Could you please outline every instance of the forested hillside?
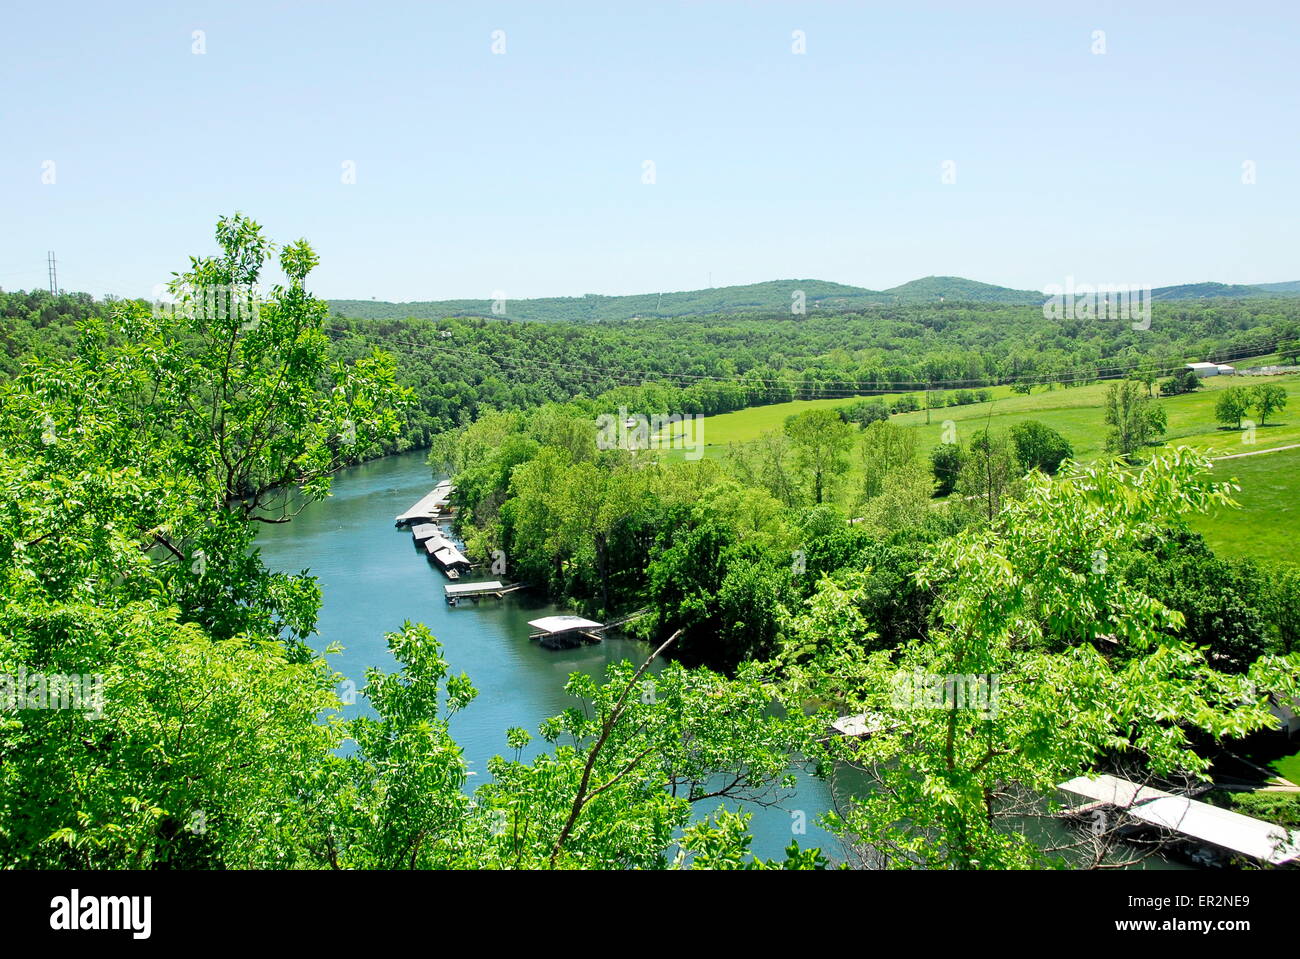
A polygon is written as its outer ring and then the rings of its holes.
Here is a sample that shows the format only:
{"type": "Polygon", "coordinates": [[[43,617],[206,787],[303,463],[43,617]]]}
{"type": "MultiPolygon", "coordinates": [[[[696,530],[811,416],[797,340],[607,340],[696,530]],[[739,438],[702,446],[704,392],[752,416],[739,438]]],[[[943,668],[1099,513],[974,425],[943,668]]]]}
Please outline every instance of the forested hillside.
{"type": "MultiPolygon", "coordinates": [[[[1038,291],[1013,289],[952,276],[929,276],[879,291],[812,279],[777,281],[683,292],[667,292],[620,296],[590,294],[580,297],[516,299],[496,294],[474,299],[397,303],[375,300],[331,299],[331,310],[351,317],[369,319],[442,318],[456,316],[477,316],[541,322],[582,322],[753,313],[788,316],[800,309],[808,314],[911,305],[966,303],[1041,306],[1046,296],[1038,291]]],[[[1180,300],[1218,298],[1238,299],[1300,295],[1297,281],[1254,286],[1204,283],[1155,288],[1150,292],[1153,300],[1180,300]]]]}
{"type": "MultiPolygon", "coordinates": [[[[1155,303],[1150,330],[1134,329],[1128,321],[1102,318],[1049,320],[1038,306],[949,302],[821,312],[804,316],[760,312],[592,323],[527,323],[484,317],[365,319],[334,312],[324,328],[337,358],[350,361],[377,346],[394,355],[399,381],[414,391],[413,405],[399,438],[385,443],[385,449],[427,446],[438,433],[468,423],[486,410],[524,409],[542,402],[595,397],[617,387],[656,382],[678,388],[675,413],[720,413],[760,404],[874,393],[983,387],[1018,380],[1071,386],[1144,368],[1168,371],[1190,360],[1221,360],[1272,352],[1278,342],[1300,341],[1300,298],[1243,299],[1155,303]]],[[[36,352],[62,353],[74,349],[76,321],[103,316],[119,305],[76,294],[34,292],[0,293],[0,341],[5,372],[12,372],[20,355],[36,352]]]]}
{"type": "Polygon", "coordinates": [[[676,413],[718,413],[759,404],[890,391],[986,386],[1018,379],[1072,386],[1146,366],[1166,372],[1188,361],[1270,353],[1278,340],[1300,340],[1300,299],[1157,303],[1150,330],[1134,330],[1129,322],[1103,319],[1049,320],[1037,307],[961,303],[890,307],[796,317],[751,314],[585,324],[531,324],[479,318],[373,321],[334,316],[330,329],[342,357],[378,344],[396,356],[401,381],[417,391],[407,442],[425,446],[436,433],[468,421],[487,409],[521,409],[540,401],[596,396],[616,387],[656,381],[681,388],[676,413]]]}

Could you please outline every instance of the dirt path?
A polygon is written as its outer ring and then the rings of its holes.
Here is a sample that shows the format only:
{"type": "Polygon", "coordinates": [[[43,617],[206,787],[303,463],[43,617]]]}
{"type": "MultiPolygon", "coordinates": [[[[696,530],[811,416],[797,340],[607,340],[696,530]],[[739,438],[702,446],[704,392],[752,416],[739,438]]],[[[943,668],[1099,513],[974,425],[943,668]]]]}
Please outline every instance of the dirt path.
{"type": "Polygon", "coordinates": [[[1212,458],[1217,461],[1259,455],[1278,452],[1298,448],[1300,448],[1300,443],[1294,443],[1288,445],[1256,451],[1245,452],[1236,454],[1230,454],[1212,458]]]}

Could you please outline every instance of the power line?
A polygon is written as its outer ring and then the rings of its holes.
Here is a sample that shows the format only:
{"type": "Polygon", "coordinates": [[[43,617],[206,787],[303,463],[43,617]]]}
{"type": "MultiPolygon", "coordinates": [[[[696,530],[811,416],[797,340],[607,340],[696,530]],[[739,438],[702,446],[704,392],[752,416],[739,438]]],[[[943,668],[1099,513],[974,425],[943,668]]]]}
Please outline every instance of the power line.
{"type": "MultiPolygon", "coordinates": [[[[447,353],[490,360],[507,376],[540,370],[569,377],[595,389],[614,381],[616,386],[638,387],[649,381],[666,381],[679,388],[706,383],[728,384],[748,388],[785,389],[794,394],[809,389],[820,398],[851,398],[865,395],[901,392],[921,392],[942,389],[976,389],[1002,385],[1063,383],[1072,380],[1113,379],[1142,368],[1149,369],[1155,376],[1168,375],[1182,368],[1181,364],[1155,367],[1150,359],[1139,357],[1127,363],[1105,366],[1093,366],[1005,377],[994,375],[954,380],[898,381],[881,377],[871,381],[816,380],[731,376],[603,367],[535,358],[519,359],[441,344],[419,343],[397,340],[364,328],[323,327],[323,332],[337,336],[361,335],[385,345],[433,356],[447,353]]],[[[1300,347],[1300,341],[1279,340],[1206,355],[1213,362],[1260,357],[1300,347]]],[[[51,292],[57,294],[57,265],[54,252],[49,250],[47,258],[51,292]]]]}
{"type": "MultiPolygon", "coordinates": [[[[411,343],[387,339],[387,343],[423,352],[440,351],[479,357],[493,361],[507,373],[540,367],[587,379],[595,378],[636,380],[622,385],[639,385],[647,379],[708,381],[746,386],[759,385],[803,389],[804,381],[757,378],[719,377],[709,375],[587,367],[533,359],[523,360],[504,358],[482,351],[460,349],[436,344],[411,343]],[[508,363],[515,369],[503,368],[508,363]]],[[[1146,361],[1140,359],[1132,363],[1105,367],[1091,367],[1014,377],[988,377],[958,380],[917,382],[884,380],[868,382],[822,381],[813,384],[819,393],[853,396],[871,393],[926,390],[938,387],[975,388],[1026,382],[1039,385],[1072,377],[1107,378],[1106,374],[1118,374],[1140,368],[1146,361]]],[[[1269,355],[1285,345],[1279,342],[1268,346],[1260,345],[1218,355],[1219,360],[1269,355]]],[[[1180,366],[1155,368],[1156,375],[1169,374],[1180,366]]],[[[329,332],[344,334],[358,331],[331,328],[329,332]]]]}
{"type": "MultiPolygon", "coordinates": [[[[623,379],[619,386],[641,386],[648,380],[667,380],[682,388],[681,380],[724,383],[747,387],[787,388],[796,392],[806,386],[803,380],[770,379],[758,377],[725,377],[697,374],[605,368],[537,359],[517,359],[480,351],[435,344],[400,341],[362,330],[327,326],[325,332],[338,335],[368,334],[375,340],[431,356],[448,353],[483,358],[495,363],[507,375],[540,368],[552,373],[561,372],[594,386],[602,381],[623,379]]],[[[1107,366],[1088,367],[1003,378],[996,377],[926,382],[887,381],[822,381],[811,384],[821,398],[847,398],[875,393],[928,391],[938,388],[969,389],[1023,383],[1033,386],[1070,379],[1112,379],[1144,367],[1151,368],[1155,375],[1169,375],[1182,368],[1181,364],[1173,366],[1148,367],[1150,360],[1139,358],[1130,363],[1107,366]]],[[[1275,341],[1213,354],[1216,362],[1265,356],[1300,346],[1300,341],[1275,341]]]]}
{"type": "MultiPolygon", "coordinates": [[[[416,343],[396,340],[369,329],[323,326],[323,332],[340,336],[359,334],[386,344],[430,355],[448,353],[485,359],[495,363],[505,375],[540,369],[553,373],[560,373],[593,387],[615,380],[617,386],[641,386],[647,381],[667,381],[679,388],[706,382],[729,384],[749,388],[787,389],[793,393],[810,389],[820,398],[845,398],[897,392],[919,392],[943,389],[977,389],[1000,385],[1065,383],[1070,380],[1109,379],[1146,367],[1156,375],[1170,375],[1182,365],[1152,367],[1150,358],[1138,358],[1128,363],[1106,366],[1084,367],[1005,377],[991,375],[953,380],[899,381],[881,377],[871,381],[817,380],[807,383],[803,378],[795,380],[749,376],[719,376],[655,370],[631,370],[542,360],[537,358],[517,359],[479,350],[462,349],[442,344],[416,343]]],[[[1300,341],[1277,341],[1206,355],[1215,362],[1265,356],[1289,348],[1300,348],[1300,341]]],[[[50,250],[49,261],[52,290],[57,286],[54,253],[50,250]]],[[[367,324],[378,321],[359,319],[358,323],[367,324]]]]}

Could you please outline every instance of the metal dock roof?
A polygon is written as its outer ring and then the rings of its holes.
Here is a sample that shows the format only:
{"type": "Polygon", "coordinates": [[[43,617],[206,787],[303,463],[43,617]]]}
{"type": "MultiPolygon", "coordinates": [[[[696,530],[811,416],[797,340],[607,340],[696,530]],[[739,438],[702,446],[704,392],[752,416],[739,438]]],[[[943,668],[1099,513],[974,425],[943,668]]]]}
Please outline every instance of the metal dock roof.
{"type": "Polygon", "coordinates": [[[486,593],[499,591],[505,588],[500,581],[488,581],[484,582],[459,584],[450,584],[443,586],[446,596],[470,595],[476,593],[486,593]]]}
{"type": "Polygon", "coordinates": [[[409,509],[395,518],[396,525],[403,525],[418,520],[426,520],[432,518],[437,513],[439,508],[446,505],[454,488],[450,481],[444,480],[418,501],[409,509]]]}
{"type": "Polygon", "coordinates": [[[528,621],[528,625],[549,633],[563,632],[578,629],[603,628],[603,624],[574,615],[556,615],[528,621]]]}
{"type": "Polygon", "coordinates": [[[1280,826],[1201,802],[1130,782],[1110,775],[1101,775],[1092,780],[1084,775],[1060,784],[1062,790],[1123,809],[1134,818],[1276,865],[1300,857],[1300,830],[1287,830],[1280,826]]]}

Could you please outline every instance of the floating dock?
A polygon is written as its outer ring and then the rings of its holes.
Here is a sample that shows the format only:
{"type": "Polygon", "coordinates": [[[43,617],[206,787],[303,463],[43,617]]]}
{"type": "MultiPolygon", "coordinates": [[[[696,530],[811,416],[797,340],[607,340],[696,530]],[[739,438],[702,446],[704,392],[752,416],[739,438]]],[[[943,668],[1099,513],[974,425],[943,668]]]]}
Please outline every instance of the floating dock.
{"type": "Polygon", "coordinates": [[[1114,807],[1147,824],[1273,865],[1296,861],[1300,856],[1300,830],[1288,830],[1283,827],[1185,797],[1144,786],[1109,775],[1099,775],[1094,780],[1084,775],[1060,784],[1060,790],[1095,801],[1088,809],[1101,805],[1114,807]]]}
{"type": "Polygon", "coordinates": [[[443,586],[444,594],[447,604],[455,607],[463,599],[469,599],[477,603],[480,598],[491,596],[501,598],[507,593],[526,588],[527,584],[516,584],[509,586],[504,586],[499,580],[474,583],[454,583],[443,586]]]}
{"type": "Polygon", "coordinates": [[[399,527],[415,524],[423,524],[440,517],[450,516],[451,508],[449,504],[450,498],[455,489],[450,480],[444,480],[406,511],[395,518],[395,525],[399,527]]]}

